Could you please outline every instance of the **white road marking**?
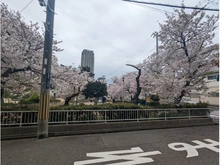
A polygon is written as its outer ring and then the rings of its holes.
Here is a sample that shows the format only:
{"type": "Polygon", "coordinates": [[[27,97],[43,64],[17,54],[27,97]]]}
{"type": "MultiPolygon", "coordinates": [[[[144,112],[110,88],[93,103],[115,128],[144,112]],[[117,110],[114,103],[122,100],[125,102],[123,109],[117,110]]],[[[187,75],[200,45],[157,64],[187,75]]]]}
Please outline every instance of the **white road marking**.
{"type": "Polygon", "coordinates": [[[112,151],[108,152],[103,152],[87,153],[87,156],[90,157],[98,157],[98,159],[94,159],[82,161],[74,162],[74,165],[84,165],[89,164],[106,162],[110,161],[123,160],[127,162],[124,162],[108,164],[109,165],[130,165],[146,163],[154,162],[155,161],[151,158],[145,157],[142,156],[147,156],[160,154],[162,153],[158,151],[144,152],[143,151],[140,147],[134,147],[136,148],[131,148],[131,150],[112,151]],[[127,154],[125,155],[116,155],[118,154],[127,154]],[[135,154],[130,154],[133,153],[135,154]]]}
{"type": "MultiPolygon", "coordinates": [[[[93,159],[87,160],[74,162],[74,165],[85,165],[90,164],[107,162],[112,161],[120,161],[122,162],[107,164],[108,165],[133,165],[147,163],[153,162],[155,161],[151,158],[145,156],[148,156],[162,154],[160,151],[155,151],[145,152],[139,147],[134,147],[136,148],[131,148],[131,150],[125,150],[113,151],[101,152],[87,153],[86,156],[91,157],[97,159],[93,159]]],[[[187,151],[187,155],[186,158],[195,157],[195,156],[199,156],[197,149],[204,148],[206,148],[215,152],[219,152],[219,148],[216,147],[219,146],[219,142],[209,139],[205,139],[203,140],[209,143],[200,142],[202,141],[196,140],[195,140],[191,142],[198,144],[196,145],[192,145],[187,143],[179,142],[172,143],[168,144],[168,147],[176,151],[187,151]]]]}
{"type": "Polygon", "coordinates": [[[197,144],[199,144],[194,146],[186,143],[176,142],[178,143],[172,143],[168,144],[168,147],[176,151],[187,151],[187,155],[186,158],[195,157],[195,156],[199,156],[199,154],[197,150],[195,149],[205,148],[209,149],[215,152],[219,152],[219,148],[218,148],[214,146],[219,146],[219,142],[209,139],[205,139],[203,140],[208,142],[210,143],[205,143],[197,140],[191,141],[193,142],[197,144]],[[177,146],[184,146],[182,147],[175,147],[177,146]]]}

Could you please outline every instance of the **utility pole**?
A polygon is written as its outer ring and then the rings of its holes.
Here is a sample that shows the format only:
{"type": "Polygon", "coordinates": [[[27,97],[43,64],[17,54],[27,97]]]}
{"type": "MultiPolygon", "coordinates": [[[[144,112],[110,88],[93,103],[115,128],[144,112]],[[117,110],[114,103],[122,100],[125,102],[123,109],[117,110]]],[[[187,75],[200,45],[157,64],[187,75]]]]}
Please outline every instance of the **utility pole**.
{"type": "Polygon", "coordinates": [[[152,35],[154,36],[152,37],[156,37],[156,53],[158,56],[158,32],[154,32],[152,35]]]}
{"type": "Polygon", "coordinates": [[[50,87],[51,67],[52,50],[53,40],[53,34],[54,16],[55,0],[48,0],[46,3],[45,0],[39,0],[40,5],[42,6],[46,6],[46,14],[45,31],[44,50],[43,56],[42,73],[41,82],[40,101],[40,106],[38,116],[38,127],[37,138],[41,139],[42,138],[47,138],[48,136],[48,124],[49,112],[50,92],[50,87]]]}
{"type": "Polygon", "coordinates": [[[122,77],[123,84],[122,85],[122,102],[124,102],[124,77],[122,77]]]}

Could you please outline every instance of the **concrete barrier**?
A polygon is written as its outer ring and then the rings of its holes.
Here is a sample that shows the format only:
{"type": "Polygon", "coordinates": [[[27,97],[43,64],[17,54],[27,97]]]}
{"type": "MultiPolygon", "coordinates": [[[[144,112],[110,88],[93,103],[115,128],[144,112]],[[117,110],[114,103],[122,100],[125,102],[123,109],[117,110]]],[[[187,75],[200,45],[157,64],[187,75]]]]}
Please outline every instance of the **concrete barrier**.
{"type": "MultiPolygon", "coordinates": [[[[62,124],[58,125],[49,125],[49,137],[55,136],[68,135],[77,135],[82,134],[101,133],[116,132],[127,131],[134,131],[141,130],[154,129],[175,128],[182,127],[197,126],[214,125],[213,120],[210,118],[197,118],[193,119],[189,119],[161,120],[146,121],[118,122],[96,123],[71,124],[67,125],[62,124]]],[[[12,139],[27,138],[36,138],[37,136],[37,126],[26,126],[18,127],[20,126],[16,127],[1,127],[1,139],[4,140],[12,139]]]]}

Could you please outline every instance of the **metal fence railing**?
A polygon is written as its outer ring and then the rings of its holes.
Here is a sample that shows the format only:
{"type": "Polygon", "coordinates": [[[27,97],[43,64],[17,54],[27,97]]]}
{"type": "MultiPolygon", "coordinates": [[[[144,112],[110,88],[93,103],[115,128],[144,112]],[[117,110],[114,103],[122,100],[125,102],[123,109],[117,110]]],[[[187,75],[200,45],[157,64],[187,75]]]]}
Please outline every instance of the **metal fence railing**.
{"type": "MultiPolygon", "coordinates": [[[[129,109],[107,110],[50,110],[49,114],[49,118],[48,120],[49,124],[62,124],[60,123],[69,124],[73,123],[94,122],[102,122],[123,121],[130,121],[153,120],[165,120],[176,119],[183,118],[181,119],[188,118],[186,119],[194,118],[209,117],[210,111],[208,108],[182,108],[180,109],[129,109]]],[[[38,122],[38,111],[1,111],[1,125],[4,126],[19,125],[17,126],[30,125],[36,125],[38,122]]]]}

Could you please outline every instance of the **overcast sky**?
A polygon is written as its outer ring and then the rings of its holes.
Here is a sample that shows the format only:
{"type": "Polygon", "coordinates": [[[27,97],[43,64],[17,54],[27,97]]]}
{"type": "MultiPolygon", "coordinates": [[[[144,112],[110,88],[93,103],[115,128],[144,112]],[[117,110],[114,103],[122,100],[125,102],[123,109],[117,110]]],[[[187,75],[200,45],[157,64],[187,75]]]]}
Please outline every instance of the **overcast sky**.
{"type": "MultiPolygon", "coordinates": [[[[150,36],[155,32],[159,30],[159,23],[163,23],[166,19],[165,15],[165,11],[173,13],[173,8],[148,5],[140,5],[119,0],[56,0],[55,9],[56,14],[54,21],[54,29],[55,39],[63,42],[58,46],[65,50],[56,54],[60,64],[67,65],[73,65],[77,68],[81,63],[81,53],[84,49],[93,50],[95,55],[95,78],[105,75],[107,80],[109,80],[114,76],[119,76],[131,71],[135,71],[135,69],[125,65],[128,64],[136,64],[142,61],[155,51],[156,43],[156,39],[150,36]]],[[[38,22],[41,27],[43,27],[43,22],[46,19],[45,8],[40,6],[37,0],[0,0],[0,2],[7,4],[9,8],[18,11],[22,11],[21,14],[26,22],[38,22]],[[25,7],[30,1],[31,3],[25,8],[25,7]]],[[[164,3],[175,5],[181,5],[182,0],[150,0],[145,2],[164,3]]],[[[204,5],[208,0],[185,0],[185,6],[195,6],[201,1],[204,5]]],[[[214,4],[207,6],[210,8],[218,8],[218,0],[214,0],[214,4]]],[[[207,12],[216,14],[218,12],[207,12]]]]}

